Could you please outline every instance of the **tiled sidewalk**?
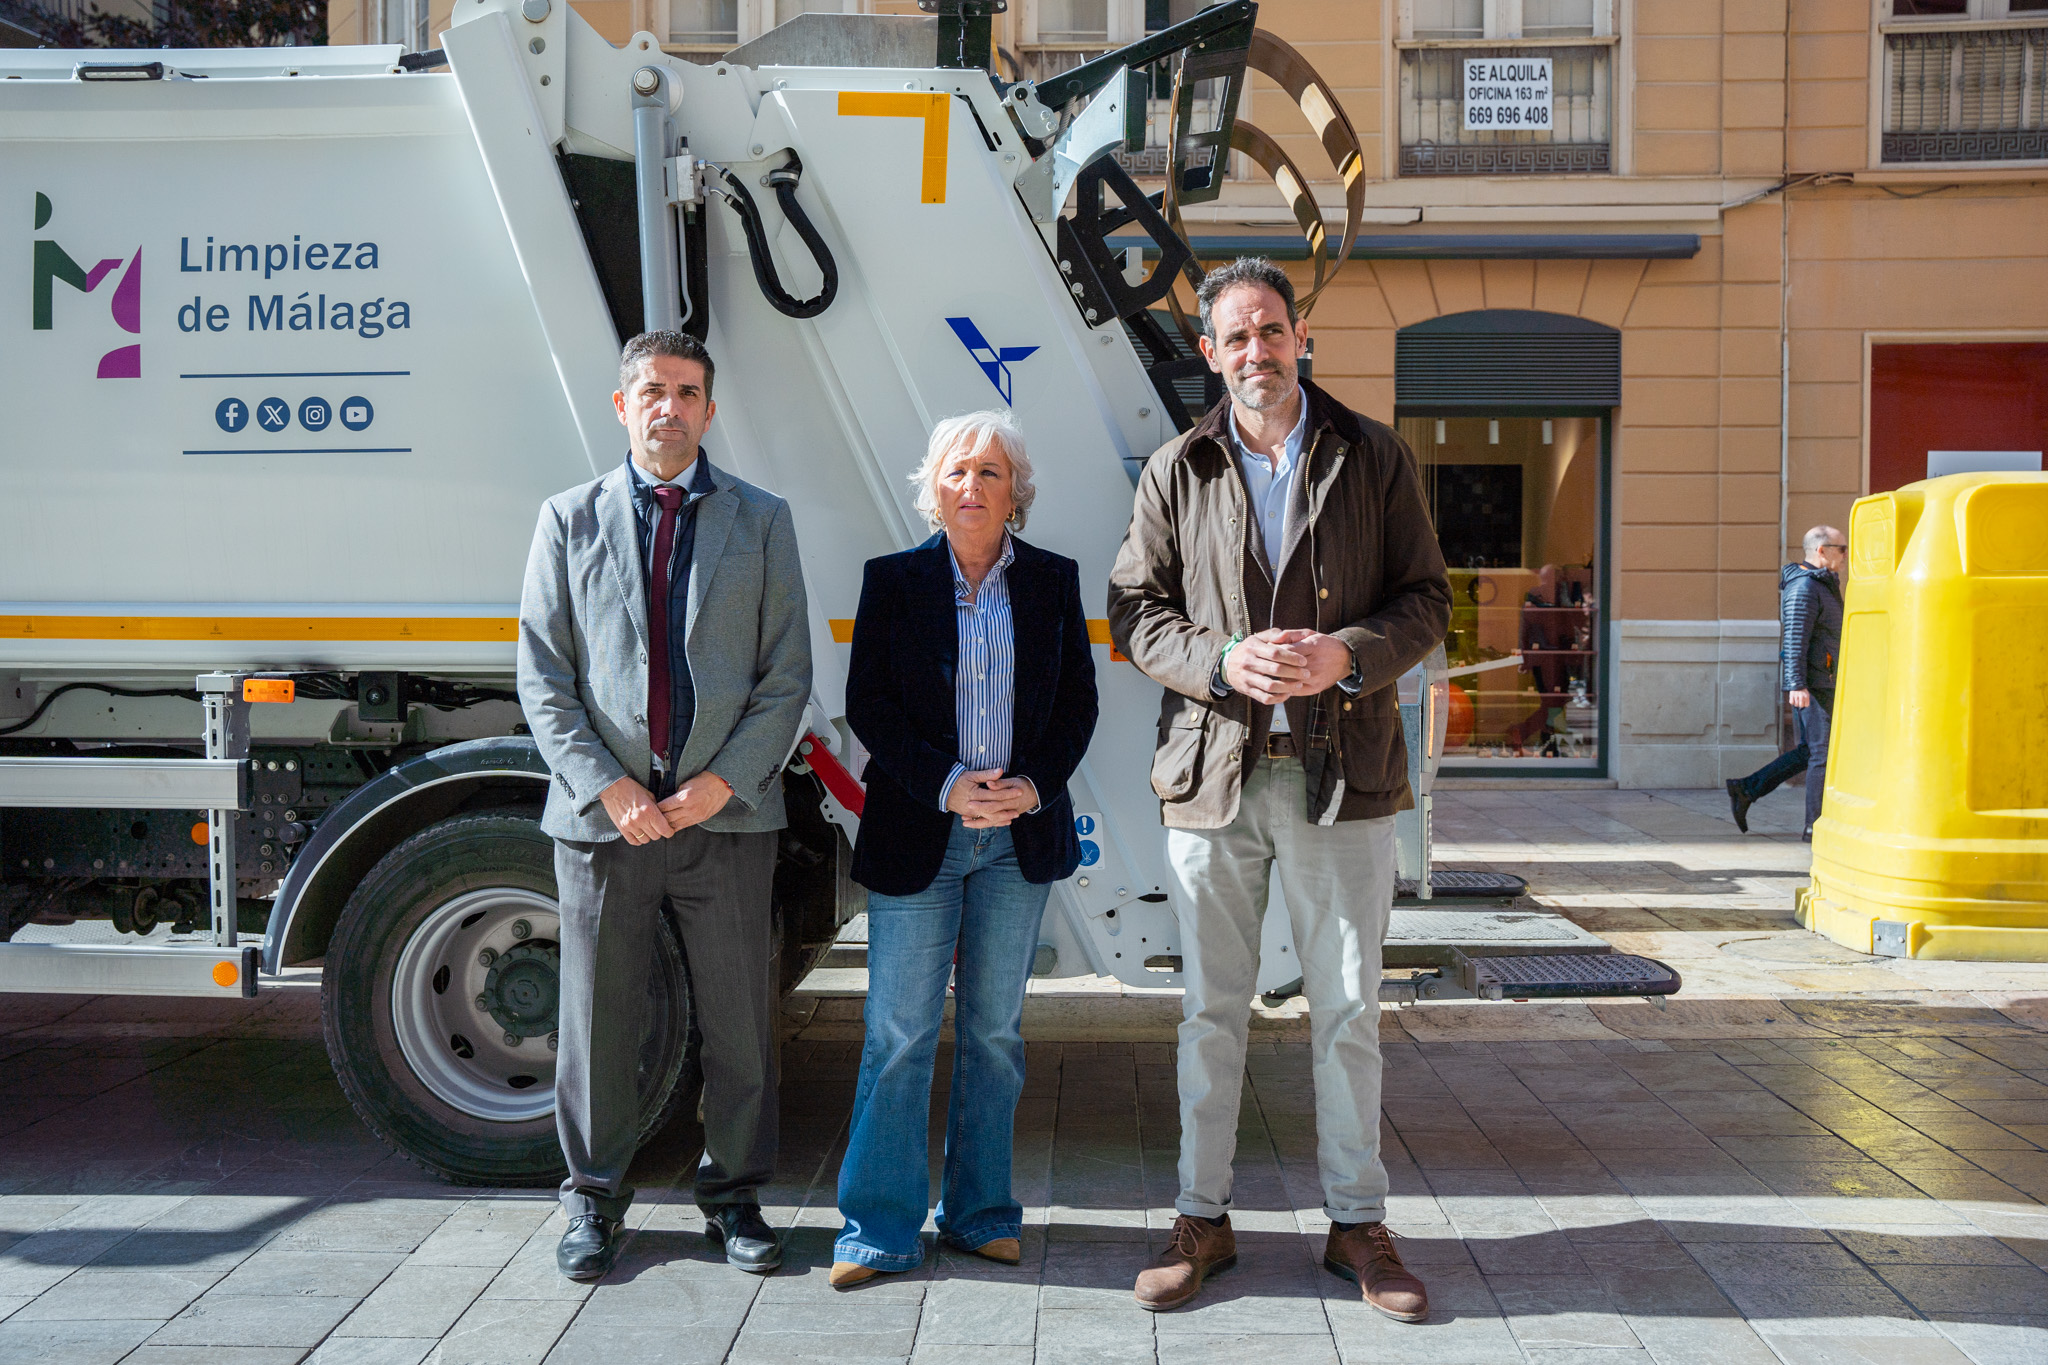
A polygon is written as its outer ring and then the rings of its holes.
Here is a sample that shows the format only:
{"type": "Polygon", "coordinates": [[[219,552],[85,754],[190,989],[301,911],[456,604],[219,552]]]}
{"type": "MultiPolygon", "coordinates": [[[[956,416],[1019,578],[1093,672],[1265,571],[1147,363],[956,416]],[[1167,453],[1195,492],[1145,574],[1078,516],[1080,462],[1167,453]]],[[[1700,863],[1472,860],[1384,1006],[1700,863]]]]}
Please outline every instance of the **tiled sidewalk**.
{"type": "Polygon", "coordinates": [[[2048,969],[1888,963],[1848,954],[1789,925],[1789,891],[1805,858],[1795,832],[1737,836],[1707,794],[1448,792],[1438,808],[1443,860],[1515,870],[1583,923],[1682,965],[1688,992],[1662,1013],[1647,1005],[1425,1006],[1382,1014],[1392,1221],[1433,1293],[1432,1321],[1404,1327],[1367,1311],[1351,1284],[1323,1272],[1305,1030],[1299,1004],[1259,1012],[1240,1128],[1236,1222],[1242,1259],[1190,1310],[1154,1317],[1134,1308],[1129,1286],[1170,1225],[1177,1129],[1170,1031],[1178,1001],[1098,990],[1032,996],[1029,1090],[1019,1112],[1016,1185],[1031,1224],[1018,1270],[935,1251],[921,1270],[843,1295],[826,1288],[835,1172],[857,1064],[857,1002],[813,993],[792,1003],[784,1068],[784,1149],[769,1216],[792,1229],[789,1265],[764,1281],[730,1270],[707,1249],[686,1191],[695,1130],[680,1124],[641,1154],[634,1237],[618,1272],[593,1290],[563,1282],[551,1267],[558,1222],[545,1192],[456,1190],[424,1179],[373,1143],[343,1103],[322,1050],[312,990],[291,987],[249,1007],[183,1002],[0,997],[0,1362],[247,1365],[697,1361],[1133,1362],[1471,1363],[2027,1362],[2048,1358],[2048,969]]]}

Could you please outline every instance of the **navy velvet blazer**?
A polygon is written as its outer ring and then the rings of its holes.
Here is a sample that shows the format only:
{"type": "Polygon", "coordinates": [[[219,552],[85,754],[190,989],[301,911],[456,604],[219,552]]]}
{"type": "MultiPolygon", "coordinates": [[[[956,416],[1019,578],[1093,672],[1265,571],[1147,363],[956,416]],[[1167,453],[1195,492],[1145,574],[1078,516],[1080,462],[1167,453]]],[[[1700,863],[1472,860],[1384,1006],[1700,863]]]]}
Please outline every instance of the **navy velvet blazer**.
{"type": "MultiPolygon", "coordinates": [[[[941,533],[917,548],[868,561],[853,636],[847,695],[847,720],[870,756],[865,772],[866,799],[851,875],[870,891],[910,896],[926,889],[939,872],[955,817],[940,804],[940,792],[958,757],[955,686],[958,645],[954,579],[947,543],[941,533]]],[[[1015,559],[1005,572],[1011,605],[1016,673],[1012,758],[1006,773],[1030,778],[1043,804],[1010,825],[1019,866],[1029,882],[1043,884],[1069,877],[1080,862],[1068,784],[1089,743],[1098,716],[1094,669],[1075,562],[1012,537],[1015,559]]]]}

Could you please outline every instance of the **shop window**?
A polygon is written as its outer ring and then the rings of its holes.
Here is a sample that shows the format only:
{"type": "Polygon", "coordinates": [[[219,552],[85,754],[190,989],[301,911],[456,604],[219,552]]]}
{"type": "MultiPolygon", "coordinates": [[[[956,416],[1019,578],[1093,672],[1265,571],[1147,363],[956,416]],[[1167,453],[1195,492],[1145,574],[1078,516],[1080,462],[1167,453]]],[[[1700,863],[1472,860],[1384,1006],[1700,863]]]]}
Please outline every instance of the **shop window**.
{"type": "Polygon", "coordinates": [[[2048,159],[2048,0],[1892,0],[1889,19],[1884,25],[1884,103],[1880,157],[1887,163],[2031,160],[2048,159]]]}
{"type": "Polygon", "coordinates": [[[1412,415],[1403,411],[1397,426],[1416,454],[1424,491],[1449,571],[1454,610],[1445,643],[1452,674],[1445,763],[1452,768],[1602,771],[1603,638],[1601,532],[1605,418],[1597,415],[1412,415]]]}
{"type": "Polygon", "coordinates": [[[1607,172],[1611,167],[1615,35],[1612,0],[1412,0],[1399,40],[1401,175],[1528,174],[1607,172]]]}
{"type": "Polygon", "coordinates": [[[1445,763],[1453,767],[1605,774],[1606,713],[1607,451],[1609,415],[1620,400],[1620,333],[1582,318],[1527,310],[1479,310],[1434,318],[1402,328],[1396,335],[1395,380],[1397,427],[1416,455],[1423,490],[1449,572],[1454,607],[1444,646],[1453,672],[1445,763]]]}

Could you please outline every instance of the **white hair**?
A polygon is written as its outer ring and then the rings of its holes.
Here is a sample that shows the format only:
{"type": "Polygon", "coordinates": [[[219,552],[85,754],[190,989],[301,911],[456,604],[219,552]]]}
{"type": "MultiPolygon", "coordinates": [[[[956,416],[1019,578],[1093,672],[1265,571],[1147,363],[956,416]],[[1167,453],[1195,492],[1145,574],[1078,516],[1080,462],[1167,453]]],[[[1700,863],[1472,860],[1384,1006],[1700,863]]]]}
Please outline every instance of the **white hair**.
{"type": "Polygon", "coordinates": [[[960,450],[976,454],[992,443],[997,446],[1010,464],[1014,505],[1013,529],[1022,530],[1035,496],[1032,465],[1027,453],[1023,434],[1008,411],[984,410],[940,420],[931,432],[925,457],[908,478],[916,491],[914,504],[936,532],[945,529],[938,511],[936,484],[942,462],[960,450]]]}

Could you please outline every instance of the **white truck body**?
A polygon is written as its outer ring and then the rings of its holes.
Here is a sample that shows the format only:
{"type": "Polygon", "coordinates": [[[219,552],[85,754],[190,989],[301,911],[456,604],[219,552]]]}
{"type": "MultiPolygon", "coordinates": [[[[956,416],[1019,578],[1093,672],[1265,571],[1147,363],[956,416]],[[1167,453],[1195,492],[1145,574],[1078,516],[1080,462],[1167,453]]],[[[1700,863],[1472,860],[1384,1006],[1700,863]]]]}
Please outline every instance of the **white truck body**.
{"type": "MultiPolygon", "coordinates": [[[[929,535],[906,478],[940,417],[1008,405],[1026,433],[1039,474],[1028,538],[1079,561],[1084,584],[1105,585],[1133,496],[1130,469],[1175,431],[1121,327],[1089,328],[1068,296],[1048,240],[1015,188],[1034,163],[987,75],[977,70],[692,66],[641,41],[615,50],[563,4],[533,24],[513,0],[472,0],[444,41],[453,74],[399,73],[396,49],[306,50],[294,76],[253,54],[91,54],[105,60],[161,58],[192,79],[94,82],[68,79],[77,54],[25,52],[1,56],[0,113],[14,184],[49,201],[48,221],[0,246],[0,313],[22,328],[0,386],[9,421],[0,455],[0,669],[46,684],[85,674],[166,679],[203,670],[426,669],[507,679],[524,558],[539,503],[624,458],[624,434],[611,408],[618,342],[553,155],[558,147],[631,159],[630,76],[645,64],[668,68],[681,91],[673,115],[694,156],[727,166],[749,186],[795,151],[805,168],[800,195],[840,265],[838,299],[813,321],[781,316],[756,289],[735,215],[710,207],[710,335],[719,411],[705,445],[712,462],[790,499],[806,567],[819,719],[837,721],[862,564],[929,535]],[[51,328],[29,330],[35,240],[54,241],[86,270],[118,260],[90,293],[55,282],[51,328]],[[849,92],[937,110],[930,116],[846,112],[849,92]],[[98,378],[102,356],[139,345],[135,377],[98,378]],[[139,332],[117,318],[121,285],[139,273],[139,332]]],[[[1159,687],[1111,654],[1095,618],[1102,722],[1071,792],[1098,859],[1057,889],[1046,919],[1060,974],[1106,973],[1137,985],[1178,984],[1142,963],[1177,951],[1164,878],[1164,842],[1148,777],[1159,687]]],[[[190,706],[121,707],[78,694],[38,728],[83,739],[189,738],[190,706]]],[[[817,270],[792,232],[779,232],[779,271],[793,294],[815,290],[817,270]]],[[[1282,914],[1261,986],[1293,981],[1282,914]]],[[[257,709],[257,736],[306,728],[274,707],[257,709]]],[[[771,194],[755,191],[772,234],[782,226],[771,194]]]]}

